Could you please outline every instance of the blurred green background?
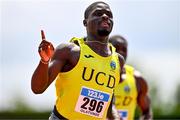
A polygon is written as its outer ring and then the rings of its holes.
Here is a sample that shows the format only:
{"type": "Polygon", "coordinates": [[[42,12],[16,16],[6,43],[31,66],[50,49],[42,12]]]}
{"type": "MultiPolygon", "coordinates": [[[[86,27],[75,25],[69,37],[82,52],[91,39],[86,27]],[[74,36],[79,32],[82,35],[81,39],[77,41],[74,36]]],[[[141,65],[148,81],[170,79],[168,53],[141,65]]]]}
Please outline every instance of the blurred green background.
{"type": "MultiPolygon", "coordinates": [[[[171,102],[170,102],[166,104],[159,104],[161,103],[158,99],[156,92],[157,92],[157,88],[155,86],[150,90],[151,94],[150,94],[152,102],[153,116],[154,119],[180,119],[180,84],[179,86],[176,90],[175,100],[176,102],[172,104],[171,102]]],[[[18,99],[17,97],[15,101],[15,103],[12,104],[16,104],[15,105],[14,109],[5,111],[0,111],[0,119],[45,119],[47,120],[51,112],[51,110],[49,110],[41,112],[37,111],[33,109],[25,103],[24,103],[22,98],[18,99]]],[[[140,113],[139,109],[137,108],[136,113],[136,117],[137,119],[140,113]]]]}
{"type": "MultiPolygon", "coordinates": [[[[149,95],[151,99],[151,105],[153,112],[153,118],[156,119],[170,119],[168,120],[175,119],[180,119],[180,84],[176,88],[175,95],[174,93],[174,98],[172,98],[173,102],[171,101],[170,101],[166,103],[162,102],[159,98],[160,98],[158,95],[158,85],[155,84],[151,85],[153,84],[149,85],[149,95]]],[[[47,110],[42,110],[41,112],[38,110],[34,109],[25,102],[22,101],[26,101],[22,98],[24,97],[17,97],[12,100],[15,102],[11,103],[14,107],[12,109],[6,110],[1,110],[0,113],[0,119],[42,119],[47,120],[49,116],[51,113],[51,109],[47,110]]],[[[139,119],[140,112],[139,108],[137,107],[135,115],[136,120],[138,117],[139,119]]],[[[53,107],[53,104],[52,105],[53,107]]]]}

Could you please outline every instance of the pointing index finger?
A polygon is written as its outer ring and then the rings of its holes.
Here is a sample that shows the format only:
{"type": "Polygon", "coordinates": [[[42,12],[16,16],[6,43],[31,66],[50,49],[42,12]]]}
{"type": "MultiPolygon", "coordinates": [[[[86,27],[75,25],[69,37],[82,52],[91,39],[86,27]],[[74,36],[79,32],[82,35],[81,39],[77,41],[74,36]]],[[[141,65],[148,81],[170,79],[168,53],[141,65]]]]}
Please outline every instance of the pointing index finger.
{"type": "Polygon", "coordinates": [[[41,34],[42,40],[43,40],[47,39],[45,37],[44,31],[42,30],[41,30],[41,34]]]}

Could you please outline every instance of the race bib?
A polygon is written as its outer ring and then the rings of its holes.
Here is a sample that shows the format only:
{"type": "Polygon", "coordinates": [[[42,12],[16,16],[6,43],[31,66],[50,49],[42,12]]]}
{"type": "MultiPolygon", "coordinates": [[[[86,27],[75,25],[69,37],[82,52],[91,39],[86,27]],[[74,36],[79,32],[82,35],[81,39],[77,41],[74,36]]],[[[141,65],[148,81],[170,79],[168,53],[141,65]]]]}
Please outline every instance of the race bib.
{"type": "Polygon", "coordinates": [[[126,110],[118,110],[118,113],[121,119],[122,120],[128,120],[128,111],[126,110]]]}
{"type": "Polygon", "coordinates": [[[103,116],[103,114],[106,108],[110,97],[109,93],[101,92],[103,91],[95,90],[90,88],[84,87],[82,87],[80,94],[80,95],[76,104],[75,110],[76,112],[80,112],[80,113],[92,116],[99,118],[102,118],[103,116]]]}

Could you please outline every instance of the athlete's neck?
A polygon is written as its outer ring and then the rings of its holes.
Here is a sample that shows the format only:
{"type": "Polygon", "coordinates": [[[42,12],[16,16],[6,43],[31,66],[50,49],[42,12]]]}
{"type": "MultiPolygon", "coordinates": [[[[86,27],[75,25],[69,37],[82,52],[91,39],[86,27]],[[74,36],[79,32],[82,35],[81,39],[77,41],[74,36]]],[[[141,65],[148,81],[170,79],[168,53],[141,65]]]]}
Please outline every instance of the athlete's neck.
{"type": "Polygon", "coordinates": [[[95,41],[91,41],[89,40],[84,42],[89,43],[97,43],[103,45],[108,45],[108,42],[95,41]]]}
{"type": "Polygon", "coordinates": [[[99,38],[90,37],[86,37],[85,40],[87,43],[95,43],[103,45],[107,45],[108,44],[108,40],[105,38],[103,38],[99,39],[101,38],[97,39],[99,38]]]}
{"type": "Polygon", "coordinates": [[[98,54],[102,56],[107,57],[107,56],[111,55],[111,51],[109,47],[108,42],[95,41],[86,39],[85,42],[90,48],[98,54]]]}

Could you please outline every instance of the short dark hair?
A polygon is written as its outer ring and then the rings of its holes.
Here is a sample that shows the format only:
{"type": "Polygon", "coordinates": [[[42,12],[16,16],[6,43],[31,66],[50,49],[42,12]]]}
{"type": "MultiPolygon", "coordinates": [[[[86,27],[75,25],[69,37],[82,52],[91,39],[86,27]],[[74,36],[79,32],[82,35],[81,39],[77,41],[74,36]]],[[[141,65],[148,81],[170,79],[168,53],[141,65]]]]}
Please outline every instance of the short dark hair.
{"type": "Polygon", "coordinates": [[[125,42],[124,43],[128,45],[128,42],[127,41],[123,36],[119,35],[114,35],[110,37],[109,40],[110,43],[113,43],[114,40],[121,39],[125,42]]]}
{"type": "Polygon", "coordinates": [[[95,2],[88,6],[85,11],[84,15],[84,19],[87,19],[91,10],[97,5],[97,4],[102,3],[108,6],[110,6],[108,4],[102,1],[98,1],[96,2],[95,2]]]}

